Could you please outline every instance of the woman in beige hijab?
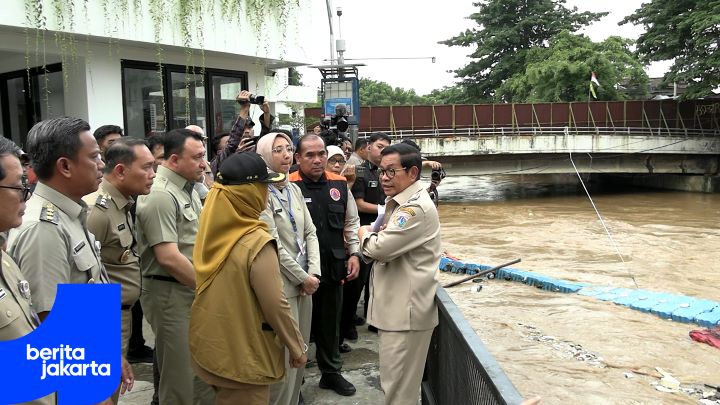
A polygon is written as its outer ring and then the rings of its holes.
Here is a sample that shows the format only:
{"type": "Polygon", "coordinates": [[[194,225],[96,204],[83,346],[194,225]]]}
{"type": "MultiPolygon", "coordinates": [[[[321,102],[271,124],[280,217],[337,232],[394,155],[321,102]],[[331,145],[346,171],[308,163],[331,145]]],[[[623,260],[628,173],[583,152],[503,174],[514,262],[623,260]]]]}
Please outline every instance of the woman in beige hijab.
{"type": "Polygon", "coordinates": [[[216,404],[269,404],[269,385],[282,381],[288,363],[295,368],[305,368],[307,347],[283,293],[276,244],[267,227],[259,218],[267,203],[268,193],[267,183],[281,182],[287,178],[283,174],[269,173],[262,158],[252,151],[232,155],[222,162],[201,214],[193,256],[196,273],[196,297],[191,309],[189,341],[194,370],[198,376],[212,386],[216,392],[216,404]],[[284,355],[283,346],[289,350],[289,359],[284,355]]]}
{"type": "MultiPolygon", "coordinates": [[[[312,296],[319,286],[320,266],[319,249],[316,230],[301,191],[296,185],[286,181],[268,185],[269,197],[267,207],[259,217],[268,225],[270,234],[278,241],[278,253],[285,294],[294,317],[297,321],[305,343],[309,342],[312,312],[312,296]]],[[[287,175],[292,162],[294,149],[290,138],[282,133],[269,133],[258,140],[257,151],[263,158],[269,170],[287,175]]],[[[304,370],[287,368],[287,378],[282,383],[274,384],[270,390],[270,399],[272,404],[281,405],[294,405],[298,403],[304,370]]]]}

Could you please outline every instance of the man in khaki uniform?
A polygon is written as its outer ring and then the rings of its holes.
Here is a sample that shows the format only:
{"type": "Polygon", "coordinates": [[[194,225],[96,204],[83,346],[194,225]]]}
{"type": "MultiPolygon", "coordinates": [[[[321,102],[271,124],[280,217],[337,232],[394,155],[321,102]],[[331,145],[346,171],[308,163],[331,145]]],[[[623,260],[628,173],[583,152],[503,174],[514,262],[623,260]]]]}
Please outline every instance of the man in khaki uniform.
{"type": "Polygon", "coordinates": [[[27,149],[33,160],[33,167],[39,180],[34,192],[27,204],[21,227],[11,231],[9,238],[9,251],[27,278],[34,296],[34,304],[41,320],[45,319],[53,305],[57,291],[57,284],[107,282],[106,274],[99,258],[99,247],[94,237],[86,230],[87,205],[82,201],[82,197],[97,190],[104,166],[100,156],[100,151],[87,123],[79,119],[66,117],[41,121],[28,132],[27,149]]]}
{"type": "MultiPolygon", "coordinates": [[[[13,260],[6,252],[0,250],[0,341],[14,340],[26,335],[39,326],[37,315],[32,307],[29,285],[13,260]]],[[[22,213],[25,209],[30,190],[25,183],[22,166],[19,159],[20,150],[10,139],[0,136],[0,201],[3,201],[3,208],[0,212],[0,232],[5,232],[20,225],[22,221],[22,213]]],[[[55,404],[55,393],[28,403],[35,405],[48,405],[55,404]]]]}
{"type": "Polygon", "coordinates": [[[143,278],[141,300],[143,309],[156,337],[156,354],[160,376],[159,391],[159,403],[176,405],[192,404],[194,397],[202,403],[212,403],[212,393],[211,388],[195,377],[191,367],[188,339],[190,309],[194,298],[195,276],[192,261],[192,253],[198,228],[198,220],[201,208],[199,196],[193,188],[194,183],[201,180],[205,169],[205,149],[200,135],[187,129],[169,131],[163,138],[165,160],[159,168],[150,193],[139,197],[136,210],[137,220],[137,237],[141,268],[143,278]],[[195,379],[201,392],[192,387],[195,379]]]}
{"type": "MultiPolygon", "coordinates": [[[[33,303],[41,321],[47,317],[54,303],[58,284],[108,283],[108,277],[99,257],[100,247],[92,234],[88,232],[86,225],[88,206],[82,201],[82,197],[97,190],[105,166],[100,157],[100,150],[87,122],[77,118],[63,117],[39,122],[29,130],[27,144],[28,153],[32,158],[32,166],[39,180],[33,195],[28,201],[21,227],[11,230],[9,238],[9,252],[27,279],[33,295],[33,303]]],[[[122,368],[122,384],[131,389],[134,379],[129,365],[123,359],[122,368]]]]}
{"type": "Polygon", "coordinates": [[[375,233],[369,226],[360,227],[361,250],[365,260],[375,260],[370,279],[370,299],[368,311],[368,322],[379,329],[379,352],[381,385],[385,393],[385,404],[417,404],[423,371],[432,332],[438,321],[437,308],[434,300],[437,284],[435,277],[441,254],[439,217],[435,206],[426,190],[419,181],[422,162],[418,150],[406,144],[397,144],[383,149],[380,167],[380,179],[384,191],[387,196],[383,227],[375,233]]]}
{"type": "MultiPolygon", "coordinates": [[[[134,201],[131,196],[149,194],[155,175],[153,168],[154,158],[142,139],[126,138],[117,141],[105,151],[105,174],[99,189],[83,199],[91,208],[88,217],[88,228],[101,244],[101,259],[107,271],[110,282],[121,284],[121,303],[120,307],[122,326],[122,355],[126,356],[132,324],[131,308],[140,297],[140,270],[139,257],[137,253],[134,222],[130,211],[134,201]]],[[[112,399],[117,401],[117,390],[112,399]]]]}

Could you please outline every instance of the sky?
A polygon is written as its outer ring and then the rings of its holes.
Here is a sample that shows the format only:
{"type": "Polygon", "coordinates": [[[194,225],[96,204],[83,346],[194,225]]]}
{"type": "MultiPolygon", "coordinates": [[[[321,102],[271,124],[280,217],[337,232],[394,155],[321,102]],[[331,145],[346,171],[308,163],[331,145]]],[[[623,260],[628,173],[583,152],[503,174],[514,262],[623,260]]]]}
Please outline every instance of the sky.
{"type": "MultiPolygon", "coordinates": [[[[466,17],[478,9],[472,5],[473,0],[443,0],[430,2],[425,0],[332,0],[335,34],[336,39],[341,37],[346,41],[345,63],[363,63],[367,65],[359,68],[359,77],[388,82],[391,86],[413,89],[419,94],[426,94],[434,89],[451,85],[457,81],[451,71],[467,64],[471,60],[467,57],[475,48],[450,47],[436,43],[453,37],[467,29],[477,25],[466,17]],[[427,58],[423,59],[351,60],[363,58],[427,58]],[[341,6],[343,13],[339,23],[334,10],[341,6]],[[431,57],[437,60],[432,64],[431,57]]],[[[648,0],[567,0],[566,7],[576,6],[579,11],[610,11],[609,15],[581,31],[595,41],[601,41],[613,34],[635,39],[644,31],[641,27],[629,25],[620,26],[616,24],[648,0]]],[[[312,0],[314,6],[313,23],[305,26],[313,30],[313,38],[319,38],[316,42],[304,46],[312,64],[329,64],[330,52],[329,30],[325,0],[312,0]]],[[[304,85],[319,87],[321,77],[317,69],[301,68],[304,85]]],[[[651,77],[663,76],[670,65],[669,61],[651,64],[646,70],[651,77]]]]}

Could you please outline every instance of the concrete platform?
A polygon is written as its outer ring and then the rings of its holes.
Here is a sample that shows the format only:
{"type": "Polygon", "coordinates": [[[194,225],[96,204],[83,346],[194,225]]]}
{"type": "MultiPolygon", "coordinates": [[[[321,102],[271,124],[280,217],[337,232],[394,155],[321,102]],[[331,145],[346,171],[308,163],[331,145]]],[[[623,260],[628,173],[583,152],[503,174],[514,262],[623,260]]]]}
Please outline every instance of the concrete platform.
{"type": "MultiPolygon", "coordinates": [[[[347,342],[353,349],[352,353],[342,354],[344,363],[342,375],[349,381],[355,385],[357,392],[353,396],[343,397],[330,390],[320,389],[318,385],[321,376],[317,366],[306,367],[305,378],[305,383],[302,389],[302,393],[307,404],[329,405],[334,404],[382,404],[384,400],[384,395],[380,389],[378,361],[378,346],[377,335],[368,331],[366,325],[357,328],[359,337],[356,342],[347,342]]],[[[136,381],[134,389],[120,398],[119,405],[146,405],[150,404],[154,392],[152,382],[152,365],[148,363],[137,363],[133,365],[136,381]]],[[[148,324],[144,323],[144,335],[147,346],[154,346],[154,337],[148,324]]],[[[314,358],[315,347],[312,343],[309,352],[314,358]]]]}

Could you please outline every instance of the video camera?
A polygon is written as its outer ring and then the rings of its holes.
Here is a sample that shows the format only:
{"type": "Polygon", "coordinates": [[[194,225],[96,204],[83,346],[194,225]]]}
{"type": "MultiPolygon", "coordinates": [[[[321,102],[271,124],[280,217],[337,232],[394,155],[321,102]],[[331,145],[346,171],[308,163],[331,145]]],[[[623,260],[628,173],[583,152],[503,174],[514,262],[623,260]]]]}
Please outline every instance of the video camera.
{"type": "Polygon", "coordinates": [[[438,169],[433,169],[431,173],[431,180],[438,183],[443,180],[446,176],[446,171],[442,168],[438,169]]]}
{"type": "Polygon", "coordinates": [[[240,104],[250,103],[251,104],[261,105],[265,102],[265,98],[264,96],[260,96],[252,95],[252,93],[247,101],[243,100],[238,100],[236,101],[240,104]]]}
{"type": "Polygon", "coordinates": [[[335,114],[329,118],[324,118],[320,125],[322,129],[321,137],[324,139],[326,146],[332,145],[341,146],[346,141],[350,141],[350,138],[345,134],[349,127],[347,108],[344,104],[338,104],[335,108],[335,114]]]}

